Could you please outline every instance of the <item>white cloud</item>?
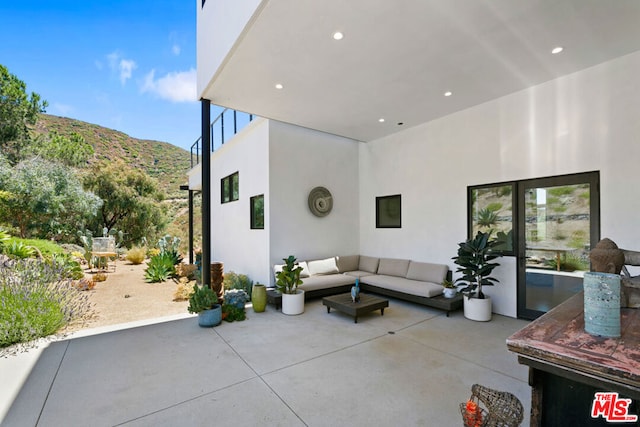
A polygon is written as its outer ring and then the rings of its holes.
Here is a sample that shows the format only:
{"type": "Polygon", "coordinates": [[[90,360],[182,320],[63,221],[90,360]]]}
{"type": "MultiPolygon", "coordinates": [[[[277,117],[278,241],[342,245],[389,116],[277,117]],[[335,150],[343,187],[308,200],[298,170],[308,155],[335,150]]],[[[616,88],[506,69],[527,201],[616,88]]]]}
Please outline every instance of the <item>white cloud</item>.
{"type": "Polygon", "coordinates": [[[126,80],[131,78],[133,70],[138,67],[137,66],[134,60],[121,59],[119,64],[120,78],[121,83],[123,86],[126,82],[126,80]]]}
{"type": "Polygon", "coordinates": [[[127,80],[131,78],[134,70],[138,67],[134,60],[122,58],[120,54],[116,51],[107,55],[107,59],[111,70],[119,73],[119,78],[122,85],[125,85],[127,80]]]}
{"type": "Polygon", "coordinates": [[[168,38],[172,46],[171,47],[171,52],[176,56],[180,55],[181,51],[181,42],[183,42],[177,31],[172,31],[171,33],[170,31],[168,38]]]}
{"type": "Polygon", "coordinates": [[[176,72],[171,72],[159,78],[155,79],[155,70],[150,71],[144,78],[141,88],[142,93],[150,92],[161,98],[174,102],[189,102],[197,100],[196,77],[196,70],[192,68],[188,71],[176,72]]]}

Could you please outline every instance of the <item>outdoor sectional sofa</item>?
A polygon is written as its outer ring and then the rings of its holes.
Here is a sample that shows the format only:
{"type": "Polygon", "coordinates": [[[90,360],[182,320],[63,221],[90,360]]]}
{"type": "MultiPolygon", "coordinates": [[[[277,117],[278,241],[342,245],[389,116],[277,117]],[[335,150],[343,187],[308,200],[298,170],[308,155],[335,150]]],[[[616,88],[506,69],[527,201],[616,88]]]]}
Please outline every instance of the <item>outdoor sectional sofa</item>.
{"type": "MultiPolygon", "coordinates": [[[[443,282],[445,278],[451,278],[451,273],[447,265],[415,261],[404,259],[380,258],[361,255],[352,255],[348,256],[338,256],[324,259],[298,262],[302,268],[301,277],[303,284],[298,286],[305,291],[305,300],[340,293],[349,292],[357,277],[362,291],[375,293],[409,301],[437,308],[445,308],[442,304],[443,282]]],[[[282,265],[275,265],[274,274],[281,270],[282,265]]]]}

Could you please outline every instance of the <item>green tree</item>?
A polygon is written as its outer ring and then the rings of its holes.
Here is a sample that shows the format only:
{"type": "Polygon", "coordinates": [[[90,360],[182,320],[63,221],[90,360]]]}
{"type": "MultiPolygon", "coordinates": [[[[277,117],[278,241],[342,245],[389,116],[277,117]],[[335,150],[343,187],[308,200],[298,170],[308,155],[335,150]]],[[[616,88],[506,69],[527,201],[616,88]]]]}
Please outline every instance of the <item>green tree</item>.
{"type": "Polygon", "coordinates": [[[73,132],[68,137],[61,135],[54,131],[48,133],[48,135],[38,137],[37,141],[29,147],[29,152],[42,157],[53,160],[71,167],[77,167],[84,166],[92,155],[94,154],[94,150],[91,144],[87,143],[80,134],[73,132]]]}
{"type": "Polygon", "coordinates": [[[121,161],[114,162],[103,162],[93,165],[86,173],[83,181],[86,189],[90,190],[99,196],[104,202],[90,228],[94,235],[101,235],[102,228],[121,230],[124,234],[122,245],[128,247],[138,242],[144,237],[149,241],[155,241],[163,232],[167,223],[165,208],[162,203],[164,197],[155,180],[139,170],[131,168],[121,161]]]}
{"type": "Polygon", "coordinates": [[[39,113],[44,112],[47,105],[36,92],[27,95],[25,83],[9,72],[5,66],[0,65],[0,151],[4,154],[11,165],[15,165],[24,158],[24,150],[30,143],[29,126],[33,126],[37,121],[39,113]]]}
{"type": "Polygon", "coordinates": [[[0,159],[0,220],[19,229],[21,237],[51,238],[58,241],[72,242],[78,229],[84,229],[88,220],[95,216],[101,201],[96,195],[83,189],[81,181],[69,167],[39,158],[27,159],[10,168],[8,161],[0,159]]]}

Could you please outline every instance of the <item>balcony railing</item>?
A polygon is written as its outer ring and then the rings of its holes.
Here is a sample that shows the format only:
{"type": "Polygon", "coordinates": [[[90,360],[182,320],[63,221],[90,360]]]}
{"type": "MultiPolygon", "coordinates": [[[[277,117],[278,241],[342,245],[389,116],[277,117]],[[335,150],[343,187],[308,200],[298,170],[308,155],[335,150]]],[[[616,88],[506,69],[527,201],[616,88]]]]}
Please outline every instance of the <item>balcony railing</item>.
{"type": "MultiPolygon", "coordinates": [[[[210,124],[211,140],[210,152],[214,152],[218,148],[219,148],[230,138],[236,134],[252,121],[254,117],[252,114],[241,112],[234,110],[225,108],[210,124]]],[[[200,163],[201,155],[203,155],[202,137],[199,137],[191,147],[191,169],[200,163]]]]}

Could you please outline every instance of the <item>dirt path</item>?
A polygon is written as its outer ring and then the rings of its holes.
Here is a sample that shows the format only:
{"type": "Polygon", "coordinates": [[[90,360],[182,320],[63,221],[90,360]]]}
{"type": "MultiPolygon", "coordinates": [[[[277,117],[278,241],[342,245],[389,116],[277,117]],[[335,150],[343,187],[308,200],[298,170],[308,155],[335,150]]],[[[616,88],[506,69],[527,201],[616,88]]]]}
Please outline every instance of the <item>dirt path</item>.
{"type": "MultiPolygon", "coordinates": [[[[86,328],[91,328],[172,315],[187,313],[188,302],[184,301],[176,302],[172,300],[177,284],[172,280],[162,283],[146,283],[144,279],[144,271],[147,264],[133,265],[126,261],[119,260],[116,264],[116,271],[107,271],[107,281],[97,282],[93,290],[87,291],[96,313],[95,317],[83,325],[76,325],[69,328],[68,332],[86,328]]],[[[86,275],[91,278],[91,273],[86,275]]]]}

